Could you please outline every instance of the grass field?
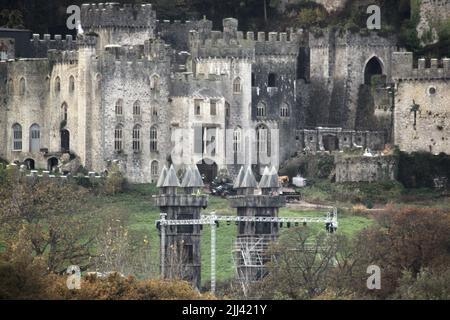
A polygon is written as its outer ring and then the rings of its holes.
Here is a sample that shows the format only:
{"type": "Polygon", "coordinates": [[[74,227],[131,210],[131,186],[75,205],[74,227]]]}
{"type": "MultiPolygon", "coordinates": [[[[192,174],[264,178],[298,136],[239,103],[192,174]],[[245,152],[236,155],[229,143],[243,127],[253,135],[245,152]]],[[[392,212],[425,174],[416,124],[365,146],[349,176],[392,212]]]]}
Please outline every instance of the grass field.
{"type": "MultiPolygon", "coordinates": [[[[155,226],[155,222],[159,217],[159,210],[154,205],[153,195],[157,194],[157,189],[152,185],[132,185],[128,191],[114,196],[93,196],[89,201],[98,219],[92,223],[100,223],[105,217],[112,216],[122,220],[130,232],[136,238],[142,238],[146,235],[150,242],[151,254],[155,264],[159,264],[159,239],[158,232],[155,226]]],[[[216,269],[218,281],[226,280],[233,277],[234,272],[232,255],[231,251],[236,235],[236,227],[234,223],[229,224],[222,222],[217,230],[216,251],[216,269]]],[[[357,216],[344,215],[339,217],[339,232],[352,236],[360,230],[370,225],[372,220],[368,218],[357,216]]],[[[210,230],[209,226],[204,226],[202,233],[202,282],[207,282],[210,278],[210,230]]],[[[226,199],[210,196],[207,209],[203,213],[208,213],[215,211],[220,214],[235,215],[233,209],[229,207],[226,199]]],[[[304,216],[325,216],[326,212],[310,211],[300,211],[284,208],[280,210],[280,217],[304,216]]],[[[280,232],[286,232],[287,228],[283,228],[280,232]]],[[[324,225],[319,227],[324,229],[324,225]]]]}

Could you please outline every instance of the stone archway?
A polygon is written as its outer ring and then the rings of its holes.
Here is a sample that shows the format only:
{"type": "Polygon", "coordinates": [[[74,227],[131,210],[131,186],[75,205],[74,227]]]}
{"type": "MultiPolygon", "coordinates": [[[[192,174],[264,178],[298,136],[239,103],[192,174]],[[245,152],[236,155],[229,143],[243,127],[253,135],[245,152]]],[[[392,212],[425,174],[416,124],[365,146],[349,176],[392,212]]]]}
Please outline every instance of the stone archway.
{"type": "Polygon", "coordinates": [[[376,75],[382,75],[383,73],[383,65],[381,61],[378,57],[374,56],[366,63],[364,70],[364,84],[369,86],[371,85],[372,77],[376,75]]]}
{"type": "Polygon", "coordinates": [[[58,167],[58,159],[54,157],[50,157],[52,158],[49,158],[47,162],[48,166],[48,171],[52,172],[53,171],[58,167]]]}
{"type": "Polygon", "coordinates": [[[197,165],[199,171],[203,178],[205,183],[208,183],[214,180],[217,176],[218,171],[218,167],[216,163],[213,160],[205,158],[198,162],[197,165]]]}

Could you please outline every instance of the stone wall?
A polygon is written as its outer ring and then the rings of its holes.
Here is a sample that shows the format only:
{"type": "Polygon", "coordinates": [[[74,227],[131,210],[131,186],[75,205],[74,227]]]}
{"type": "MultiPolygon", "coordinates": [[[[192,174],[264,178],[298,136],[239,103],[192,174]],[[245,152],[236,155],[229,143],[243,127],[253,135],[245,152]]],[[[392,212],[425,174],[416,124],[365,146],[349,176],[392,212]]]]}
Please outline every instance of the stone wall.
{"type": "Polygon", "coordinates": [[[375,57],[382,66],[382,71],[389,83],[391,76],[391,57],[393,52],[397,51],[396,38],[381,38],[373,32],[368,35],[353,34],[349,31],[342,34],[338,31],[328,31],[318,35],[311,34],[309,39],[311,62],[310,74],[311,82],[311,98],[309,105],[314,109],[306,111],[308,126],[341,126],[348,129],[355,129],[359,90],[364,81],[365,68],[368,62],[375,57]]]}
{"type": "Polygon", "coordinates": [[[357,156],[347,157],[339,155],[335,157],[336,175],[336,183],[351,182],[369,182],[390,181],[394,181],[396,177],[398,162],[397,156],[377,156],[371,157],[357,156]]]}
{"type": "Polygon", "coordinates": [[[394,128],[395,138],[395,144],[399,146],[400,150],[408,152],[425,151],[435,154],[442,153],[450,154],[450,128],[449,124],[450,114],[450,58],[439,61],[433,58],[430,62],[431,68],[427,68],[425,59],[419,59],[417,68],[413,68],[413,60],[412,53],[396,53],[395,60],[399,63],[393,76],[397,84],[397,91],[395,107],[395,124],[394,128]]]}

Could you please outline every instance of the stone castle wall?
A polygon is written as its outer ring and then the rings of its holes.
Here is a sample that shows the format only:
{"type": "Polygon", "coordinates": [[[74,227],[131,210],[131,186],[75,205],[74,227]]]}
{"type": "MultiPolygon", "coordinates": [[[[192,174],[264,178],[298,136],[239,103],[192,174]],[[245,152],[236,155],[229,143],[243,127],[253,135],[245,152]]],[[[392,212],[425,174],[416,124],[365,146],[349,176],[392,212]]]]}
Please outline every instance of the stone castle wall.
{"type": "Polygon", "coordinates": [[[398,163],[398,159],[394,156],[384,156],[366,157],[362,156],[358,157],[348,157],[336,156],[335,160],[336,172],[336,183],[351,182],[366,182],[389,181],[394,181],[396,177],[398,163]]]}
{"type": "Polygon", "coordinates": [[[439,60],[435,59],[431,60],[428,68],[425,59],[419,59],[417,68],[413,68],[413,53],[396,53],[393,59],[396,66],[394,70],[393,77],[397,85],[394,128],[395,136],[395,144],[399,146],[400,150],[408,152],[424,151],[436,154],[442,152],[450,154],[450,128],[449,124],[450,114],[450,59],[439,60]]]}

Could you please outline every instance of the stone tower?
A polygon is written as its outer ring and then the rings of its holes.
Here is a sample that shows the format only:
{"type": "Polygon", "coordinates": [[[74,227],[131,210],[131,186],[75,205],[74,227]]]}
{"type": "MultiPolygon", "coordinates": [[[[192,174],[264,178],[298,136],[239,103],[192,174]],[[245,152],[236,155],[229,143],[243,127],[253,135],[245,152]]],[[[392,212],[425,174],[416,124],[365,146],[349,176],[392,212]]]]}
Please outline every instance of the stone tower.
{"type": "MultiPolygon", "coordinates": [[[[236,179],[234,186],[238,191],[238,195],[230,198],[230,206],[237,209],[237,215],[241,217],[260,217],[265,218],[278,217],[279,208],[285,206],[285,198],[279,195],[279,187],[278,176],[275,168],[270,169],[266,167],[263,175],[259,184],[257,182],[249,165],[247,168],[242,167],[236,179]],[[260,194],[254,191],[260,189],[260,194]]],[[[261,279],[264,275],[264,265],[270,259],[266,255],[266,251],[270,243],[277,240],[279,227],[277,223],[266,222],[240,221],[238,225],[235,255],[238,277],[247,284],[261,279]]]]}
{"type": "MultiPolygon", "coordinates": [[[[201,225],[197,224],[193,225],[161,225],[162,232],[161,233],[161,273],[163,277],[172,278],[180,278],[191,282],[196,288],[200,288],[201,282],[201,266],[200,241],[201,225]]],[[[187,168],[181,184],[180,184],[173,165],[168,169],[164,167],[159,178],[157,185],[160,189],[160,194],[156,199],[156,205],[159,206],[162,220],[187,220],[200,219],[200,215],[202,208],[207,208],[208,196],[200,194],[200,188],[204,186],[199,172],[196,166],[187,168]]]]}

